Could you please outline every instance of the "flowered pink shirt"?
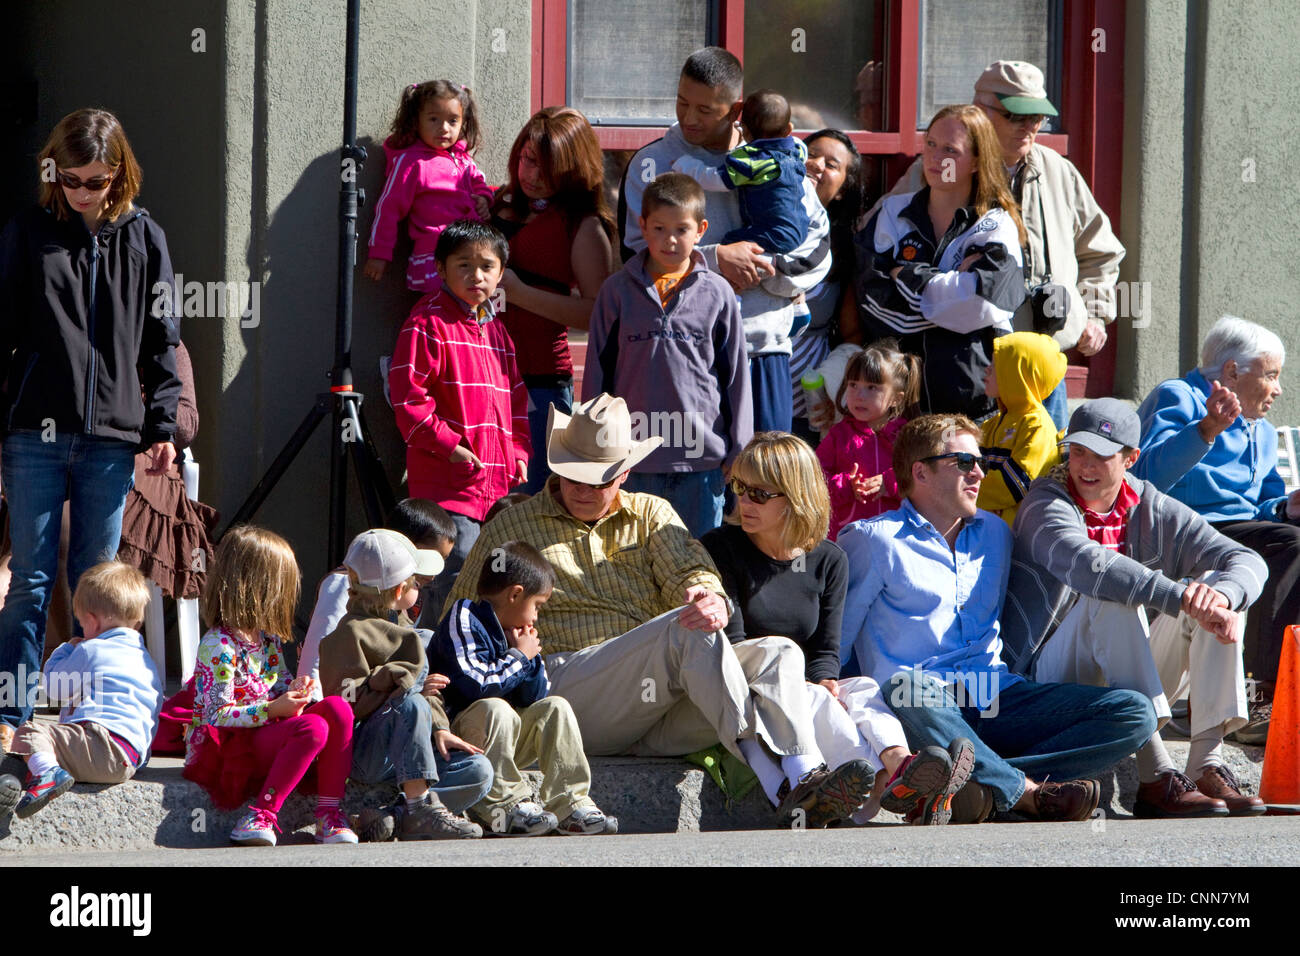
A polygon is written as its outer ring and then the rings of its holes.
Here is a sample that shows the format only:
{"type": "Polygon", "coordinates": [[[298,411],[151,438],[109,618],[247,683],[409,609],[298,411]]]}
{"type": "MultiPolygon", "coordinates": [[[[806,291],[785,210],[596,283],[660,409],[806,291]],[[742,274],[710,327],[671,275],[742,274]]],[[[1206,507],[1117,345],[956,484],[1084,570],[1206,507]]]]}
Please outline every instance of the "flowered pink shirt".
{"type": "Polygon", "coordinates": [[[258,645],[248,644],[224,628],[214,628],[206,633],[199,643],[195,673],[194,727],[209,725],[221,727],[260,727],[269,724],[269,702],[287,691],[292,677],[284,660],[279,638],[262,633],[258,645]]]}

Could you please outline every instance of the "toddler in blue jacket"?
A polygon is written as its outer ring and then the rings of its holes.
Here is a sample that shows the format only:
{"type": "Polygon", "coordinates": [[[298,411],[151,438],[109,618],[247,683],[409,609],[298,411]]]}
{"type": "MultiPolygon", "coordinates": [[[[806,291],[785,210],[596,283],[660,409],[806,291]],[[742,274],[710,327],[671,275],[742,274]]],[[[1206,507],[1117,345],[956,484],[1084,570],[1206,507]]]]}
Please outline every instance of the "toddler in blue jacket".
{"type": "Polygon", "coordinates": [[[163,699],[162,683],[138,630],[151,596],[146,581],[137,569],[114,560],[93,566],[79,577],[72,608],[85,636],[63,643],[51,655],[43,671],[49,698],[64,705],[58,724],[30,721],[17,728],[11,752],[27,761],[27,780],[15,812],[19,818],[28,818],[78,782],[117,783],[127,781],[147,760],[163,699]]]}
{"type": "Polygon", "coordinates": [[[540,608],[548,599],[555,583],[554,569],[538,550],[521,541],[511,541],[494,550],[479,575],[476,600],[455,601],[428,648],[430,670],[445,675],[449,682],[442,692],[454,735],[483,749],[494,770],[494,782],[486,797],[471,810],[489,834],[500,836],[533,836],[554,832],[581,835],[617,832],[617,819],[605,816],[589,797],[590,771],[575,714],[563,698],[548,696],[550,687],[535,626],[540,608]],[[538,803],[519,771],[537,760],[543,776],[538,803]]]}

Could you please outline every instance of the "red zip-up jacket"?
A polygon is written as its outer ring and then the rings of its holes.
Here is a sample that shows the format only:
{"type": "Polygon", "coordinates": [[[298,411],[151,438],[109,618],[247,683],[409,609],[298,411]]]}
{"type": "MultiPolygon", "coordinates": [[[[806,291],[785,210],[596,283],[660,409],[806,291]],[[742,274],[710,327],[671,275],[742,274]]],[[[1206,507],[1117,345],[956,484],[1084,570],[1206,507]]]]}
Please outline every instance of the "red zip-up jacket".
{"type": "Polygon", "coordinates": [[[389,374],[390,392],[399,431],[407,445],[408,494],[434,501],[446,509],[481,521],[491,506],[515,484],[516,461],[528,462],[531,448],[527,415],[527,393],[517,368],[514,347],[503,323],[491,316],[481,325],[469,308],[444,289],[419,301],[403,326],[395,346],[389,374]],[[451,462],[450,455],[458,445],[465,445],[484,463],[481,472],[469,462],[451,462]]]}

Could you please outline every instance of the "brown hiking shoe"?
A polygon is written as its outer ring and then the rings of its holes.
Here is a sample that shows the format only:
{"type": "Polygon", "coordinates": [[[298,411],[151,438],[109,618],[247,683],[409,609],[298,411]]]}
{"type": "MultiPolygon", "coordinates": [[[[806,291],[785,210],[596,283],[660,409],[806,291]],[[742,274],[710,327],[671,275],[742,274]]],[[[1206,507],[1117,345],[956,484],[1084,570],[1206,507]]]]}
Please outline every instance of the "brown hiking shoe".
{"type": "Polygon", "coordinates": [[[1049,781],[1040,785],[1035,795],[1036,819],[1043,822],[1077,822],[1089,819],[1093,811],[1097,809],[1100,797],[1100,786],[1095,780],[1071,780],[1060,782],[1049,781]]]}
{"type": "Polygon", "coordinates": [[[993,792],[989,787],[971,780],[957,792],[951,803],[951,824],[979,824],[989,819],[996,811],[993,792]]]}
{"type": "Polygon", "coordinates": [[[1196,782],[1197,789],[1204,795],[1224,801],[1231,815],[1254,815],[1263,814],[1267,808],[1262,798],[1241,793],[1239,781],[1227,766],[1216,765],[1206,767],[1201,776],[1196,782]]]}
{"type": "Polygon", "coordinates": [[[1174,771],[1163,774],[1154,782],[1140,784],[1133,814],[1139,818],[1187,818],[1228,816],[1228,808],[1225,801],[1207,795],[1199,791],[1196,784],[1183,773],[1174,771]]]}
{"type": "Polygon", "coordinates": [[[857,759],[846,763],[830,772],[824,765],[806,775],[787,794],[788,780],[777,795],[785,794],[777,812],[783,820],[793,820],[796,811],[803,811],[802,824],[808,828],[822,828],[849,818],[853,812],[867,800],[874,782],[874,773],[868,761],[857,759]]]}

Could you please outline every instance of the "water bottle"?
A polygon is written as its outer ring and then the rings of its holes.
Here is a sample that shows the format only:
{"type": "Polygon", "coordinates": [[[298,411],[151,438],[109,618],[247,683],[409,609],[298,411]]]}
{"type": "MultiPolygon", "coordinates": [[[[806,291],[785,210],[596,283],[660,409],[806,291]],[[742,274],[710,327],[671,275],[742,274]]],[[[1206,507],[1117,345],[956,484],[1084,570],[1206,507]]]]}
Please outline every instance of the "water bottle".
{"type": "MultiPolygon", "coordinates": [[[[826,390],[824,376],[818,371],[814,370],[802,376],[801,385],[805,392],[805,406],[808,412],[808,416],[811,422],[814,409],[820,408],[822,404],[830,401],[829,396],[826,390]]],[[[829,421],[825,428],[819,429],[824,436],[829,429],[829,421]]]]}

